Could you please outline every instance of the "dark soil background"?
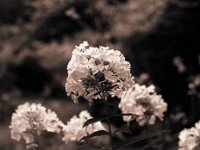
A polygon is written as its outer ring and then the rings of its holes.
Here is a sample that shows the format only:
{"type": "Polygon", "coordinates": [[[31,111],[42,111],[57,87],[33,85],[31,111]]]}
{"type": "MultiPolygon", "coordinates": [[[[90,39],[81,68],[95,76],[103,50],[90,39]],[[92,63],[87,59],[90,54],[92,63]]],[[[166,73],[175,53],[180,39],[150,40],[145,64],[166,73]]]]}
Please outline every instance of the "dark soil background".
{"type": "MultiPolygon", "coordinates": [[[[188,85],[194,77],[200,75],[200,2],[197,0],[94,0],[0,0],[0,134],[0,150],[19,150],[23,149],[21,145],[10,139],[10,135],[9,126],[12,114],[18,105],[22,104],[26,101],[33,102],[40,102],[47,107],[57,112],[62,121],[65,122],[74,114],[78,113],[82,109],[89,106],[83,105],[77,105],[67,98],[64,86],[67,75],[66,67],[70,58],[74,46],[85,40],[94,46],[104,45],[114,49],[119,49],[125,56],[127,60],[131,62],[132,72],[138,82],[148,84],[152,83],[156,85],[158,93],[162,94],[164,99],[169,104],[164,123],[158,123],[154,126],[141,128],[141,132],[147,133],[150,131],[167,129],[170,132],[161,138],[152,140],[158,143],[156,147],[152,147],[149,149],[176,149],[178,132],[184,128],[192,126],[196,121],[200,120],[199,90],[200,84],[196,88],[196,93],[188,94],[189,89],[188,85]],[[179,71],[177,66],[185,66],[185,71],[179,71]],[[175,62],[178,58],[179,65],[175,62]]],[[[56,142],[55,147],[50,141],[54,140],[50,138],[44,149],[67,149],[62,141],[56,142]]],[[[137,147],[141,147],[139,143],[137,147]]],[[[52,136],[44,135],[48,137],[52,136]]]]}

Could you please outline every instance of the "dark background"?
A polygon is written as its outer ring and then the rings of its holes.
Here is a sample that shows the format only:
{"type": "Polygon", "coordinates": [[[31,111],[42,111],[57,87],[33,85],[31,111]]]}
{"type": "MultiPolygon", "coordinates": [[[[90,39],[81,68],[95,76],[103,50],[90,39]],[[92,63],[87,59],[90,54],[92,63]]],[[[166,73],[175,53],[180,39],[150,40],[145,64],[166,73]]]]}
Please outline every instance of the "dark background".
{"type": "MultiPolygon", "coordinates": [[[[62,121],[65,122],[75,113],[77,113],[85,106],[75,105],[67,98],[64,86],[67,75],[66,67],[71,55],[74,46],[85,40],[94,46],[104,45],[114,49],[119,49],[131,63],[133,74],[139,82],[148,84],[152,83],[156,85],[158,93],[162,94],[164,99],[168,104],[168,110],[164,124],[161,128],[165,128],[169,129],[171,133],[168,138],[168,142],[172,145],[177,145],[177,133],[185,127],[189,127],[200,119],[199,104],[199,98],[196,93],[191,95],[187,94],[189,90],[188,85],[193,76],[200,75],[200,2],[196,0],[94,0],[1,0],[0,3],[0,123],[0,149],[14,149],[14,143],[10,138],[10,132],[8,128],[12,114],[17,106],[27,101],[32,102],[40,102],[49,108],[57,112],[62,121]],[[174,62],[174,58],[180,58],[186,69],[184,72],[179,72],[174,62]],[[143,75],[147,76],[147,80],[142,80],[143,75]]],[[[15,146],[15,150],[22,147],[15,146]]],[[[56,148],[51,145],[52,150],[56,148]]],[[[196,91],[199,92],[199,86],[196,91]]]]}

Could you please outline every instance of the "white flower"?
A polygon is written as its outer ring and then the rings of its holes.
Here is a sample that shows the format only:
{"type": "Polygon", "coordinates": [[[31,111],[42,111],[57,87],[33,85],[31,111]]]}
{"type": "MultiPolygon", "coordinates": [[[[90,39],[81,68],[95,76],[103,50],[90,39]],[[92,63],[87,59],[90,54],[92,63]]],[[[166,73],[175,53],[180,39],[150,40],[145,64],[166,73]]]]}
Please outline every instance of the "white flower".
{"type": "Polygon", "coordinates": [[[48,109],[48,110],[43,106],[41,104],[37,104],[33,103],[32,104],[26,103],[21,105],[17,108],[15,113],[13,113],[10,127],[11,131],[11,138],[17,141],[19,141],[21,138],[24,139],[27,144],[30,143],[34,142],[34,136],[39,135],[40,135],[42,131],[54,132],[59,133],[60,131],[60,127],[63,126],[62,122],[59,120],[55,112],[52,111],[48,109]]]}
{"type": "Polygon", "coordinates": [[[156,120],[156,118],[160,118],[158,119],[162,120],[164,116],[163,114],[167,109],[167,105],[163,100],[161,96],[156,94],[155,89],[156,88],[152,85],[148,87],[139,85],[140,84],[135,84],[134,87],[129,89],[128,91],[124,92],[124,95],[123,95],[119,104],[119,107],[122,111],[122,113],[127,114],[131,113],[134,116],[125,116],[123,117],[124,121],[129,122],[135,119],[139,124],[139,125],[143,126],[145,124],[154,124],[156,120]]]}
{"type": "Polygon", "coordinates": [[[70,141],[77,141],[81,139],[83,137],[96,131],[102,130],[106,130],[100,122],[97,122],[93,124],[91,124],[83,128],[84,123],[89,119],[91,119],[92,118],[88,112],[88,111],[85,110],[81,112],[77,118],[77,116],[73,116],[67,123],[67,124],[63,129],[64,136],[63,138],[63,142],[64,140],[66,144],[70,141]]]}
{"type": "Polygon", "coordinates": [[[93,99],[101,99],[103,92],[108,94],[112,96],[116,96],[121,97],[122,92],[133,86],[134,83],[133,78],[130,72],[130,63],[126,61],[124,56],[122,55],[120,51],[111,49],[102,46],[98,47],[89,47],[89,44],[87,42],[83,42],[73,50],[72,57],[67,67],[68,71],[68,75],[66,83],[66,90],[67,94],[72,96],[75,100],[73,101],[77,102],[76,99],[81,96],[82,96],[89,101],[92,102],[93,99]]]}
{"type": "Polygon", "coordinates": [[[194,125],[196,126],[189,129],[184,129],[180,132],[179,137],[179,150],[196,150],[200,149],[200,121],[198,122],[194,125]]]}

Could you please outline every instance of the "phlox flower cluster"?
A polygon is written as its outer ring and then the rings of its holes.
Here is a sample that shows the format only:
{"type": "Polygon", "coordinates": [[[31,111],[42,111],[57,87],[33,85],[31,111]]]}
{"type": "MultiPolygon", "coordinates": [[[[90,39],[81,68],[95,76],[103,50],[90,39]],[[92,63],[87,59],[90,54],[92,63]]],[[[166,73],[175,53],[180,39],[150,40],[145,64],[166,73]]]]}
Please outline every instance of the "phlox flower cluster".
{"type": "Polygon", "coordinates": [[[146,124],[154,124],[156,120],[156,118],[160,118],[158,119],[162,120],[164,116],[163,114],[167,109],[167,105],[162,98],[161,95],[157,95],[155,91],[155,87],[152,85],[147,87],[143,85],[135,84],[133,88],[131,88],[125,92],[124,93],[119,104],[119,108],[121,109],[122,113],[127,114],[132,114],[132,116],[123,116],[124,121],[129,122],[133,120],[135,120],[139,123],[138,124],[142,126],[146,124]]]}
{"type": "Polygon", "coordinates": [[[42,131],[54,132],[58,133],[60,132],[60,128],[63,126],[62,122],[58,119],[57,114],[49,109],[47,109],[43,106],[41,104],[31,103],[33,104],[28,103],[24,103],[26,104],[19,105],[15,113],[13,113],[11,121],[10,130],[11,128],[11,138],[17,141],[21,140],[19,139],[24,139],[27,145],[28,144],[34,142],[34,140],[35,136],[40,135],[42,131]]]}
{"type": "Polygon", "coordinates": [[[117,50],[110,49],[107,47],[99,46],[101,47],[91,47],[87,42],[83,42],[78,46],[76,46],[72,53],[72,57],[67,67],[68,71],[68,75],[66,83],[66,91],[74,100],[74,102],[77,102],[78,97],[82,96],[90,102],[95,99],[102,99],[103,94],[105,99],[108,95],[121,97],[122,92],[133,86],[134,82],[133,78],[130,72],[130,63],[126,61],[125,62],[125,58],[121,52],[117,50]]]}
{"type": "Polygon", "coordinates": [[[66,144],[71,141],[78,141],[83,137],[88,135],[96,131],[102,130],[106,130],[100,122],[97,122],[93,124],[91,124],[83,128],[84,123],[89,119],[91,119],[92,118],[88,111],[84,110],[85,111],[80,112],[79,116],[74,116],[68,121],[66,126],[64,126],[63,131],[64,136],[63,138],[63,142],[64,140],[66,144]]]}
{"type": "Polygon", "coordinates": [[[184,129],[180,132],[179,137],[179,146],[178,150],[199,150],[200,148],[200,121],[196,123],[195,126],[189,129],[184,129]]]}

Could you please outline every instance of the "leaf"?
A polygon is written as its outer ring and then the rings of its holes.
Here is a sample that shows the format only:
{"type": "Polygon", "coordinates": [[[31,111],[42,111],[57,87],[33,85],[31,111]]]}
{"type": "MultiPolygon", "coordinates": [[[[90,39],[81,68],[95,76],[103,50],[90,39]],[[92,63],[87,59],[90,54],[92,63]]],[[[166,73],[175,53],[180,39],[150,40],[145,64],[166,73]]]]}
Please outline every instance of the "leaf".
{"type": "Polygon", "coordinates": [[[84,150],[94,148],[96,148],[94,144],[95,143],[86,142],[82,143],[79,143],[79,146],[78,144],[76,150],[84,150]]]}
{"type": "Polygon", "coordinates": [[[83,124],[83,128],[91,124],[96,123],[96,122],[105,120],[109,118],[119,117],[124,116],[133,116],[133,114],[115,114],[117,115],[112,115],[108,117],[107,117],[93,118],[89,119],[83,124]]]}
{"type": "Polygon", "coordinates": [[[107,105],[113,107],[118,107],[118,105],[117,104],[109,103],[108,101],[107,105]]]}
{"type": "Polygon", "coordinates": [[[98,104],[103,104],[105,102],[102,100],[96,100],[98,101],[94,101],[91,103],[95,105],[98,104]]]}
{"type": "Polygon", "coordinates": [[[157,141],[153,140],[149,141],[151,140],[143,142],[143,147],[142,145],[141,149],[145,149],[144,150],[151,147],[152,149],[152,146],[155,150],[155,147],[158,147],[163,145],[163,143],[160,143],[160,145],[157,141]]]}
{"type": "Polygon", "coordinates": [[[149,135],[143,135],[135,136],[131,137],[131,138],[120,145],[114,148],[117,149],[130,145],[130,144],[134,144],[141,141],[151,138],[157,136],[158,136],[162,133],[167,131],[158,131],[160,132],[155,132],[149,135]]]}
{"type": "Polygon", "coordinates": [[[110,148],[103,147],[102,145],[95,145],[98,144],[93,141],[86,141],[88,142],[79,143],[79,145],[77,145],[77,149],[75,150],[85,150],[89,149],[92,150],[90,149],[95,150],[110,150],[110,148]]]}
{"type": "Polygon", "coordinates": [[[130,130],[128,125],[125,124],[123,125],[119,128],[114,131],[113,134],[116,134],[118,132],[124,132],[132,134],[130,133],[132,133],[131,130],[130,130]]]}
{"type": "Polygon", "coordinates": [[[120,117],[127,116],[132,116],[132,117],[136,116],[130,113],[126,113],[128,114],[116,114],[109,116],[109,118],[120,117]]]}
{"type": "Polygon", "coordinates": [[[105,135],[109,135],[109,132],[108,132],[104,130],[98,130],[100,131],[96,131],[91,134],[88,135],[81,138],[80,141],[83,140],[87,140],[85,139],[91,138],[97,136],[105,135]]]}
{"type": "Polygon", "coordinates": [[[95,123],[99,121],[102,121],[108,118],[104,117],[100,117],[102,118],[93,118],[89,119],[83,124],[83,128],[91,124],[95,123]]]}

